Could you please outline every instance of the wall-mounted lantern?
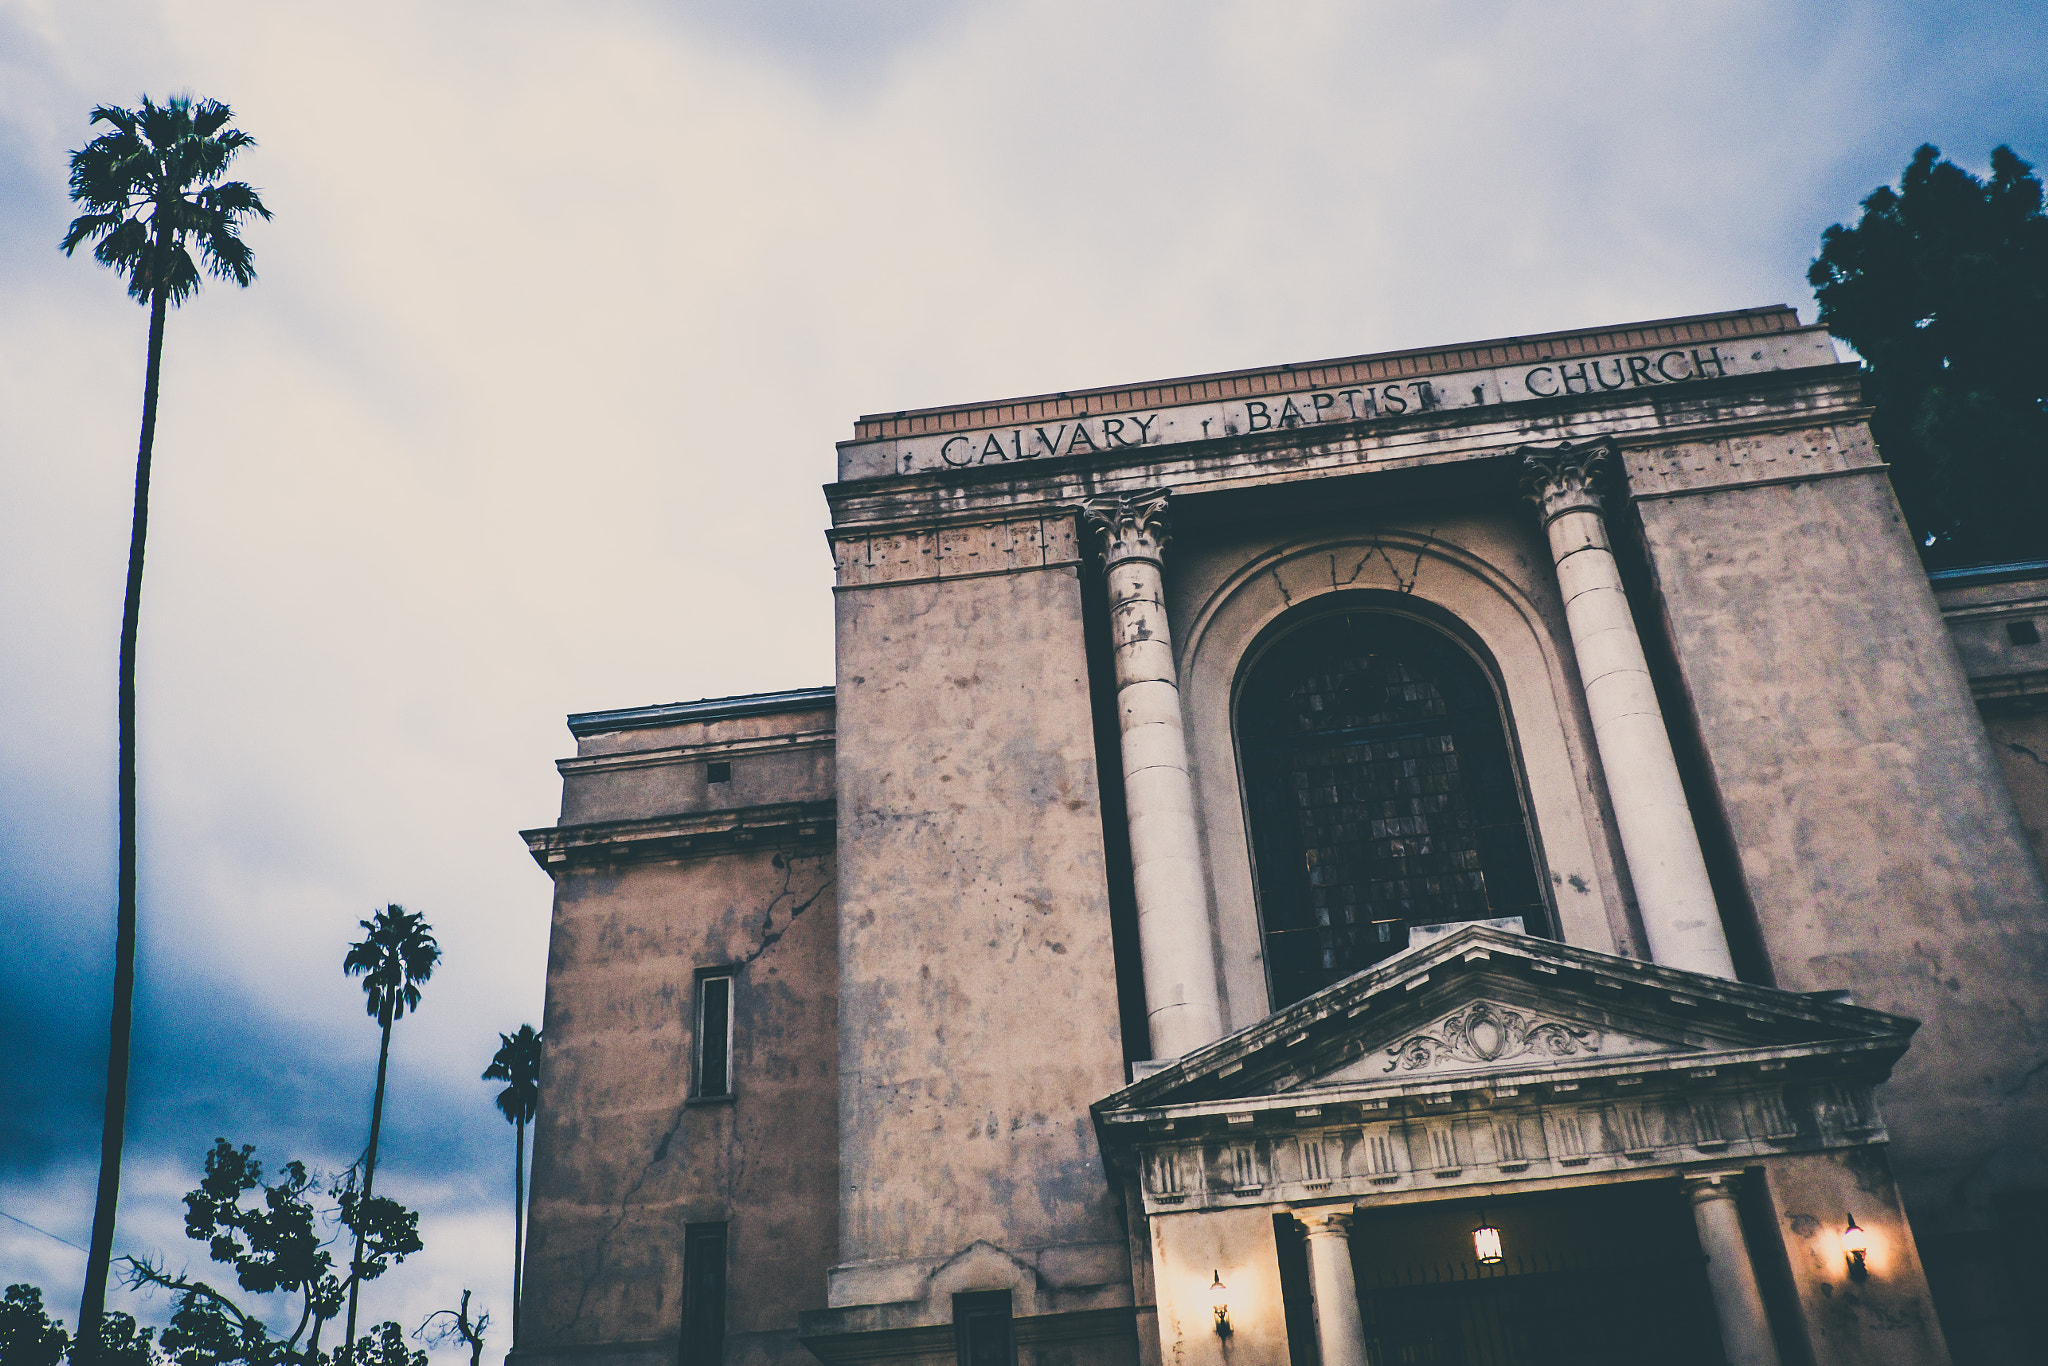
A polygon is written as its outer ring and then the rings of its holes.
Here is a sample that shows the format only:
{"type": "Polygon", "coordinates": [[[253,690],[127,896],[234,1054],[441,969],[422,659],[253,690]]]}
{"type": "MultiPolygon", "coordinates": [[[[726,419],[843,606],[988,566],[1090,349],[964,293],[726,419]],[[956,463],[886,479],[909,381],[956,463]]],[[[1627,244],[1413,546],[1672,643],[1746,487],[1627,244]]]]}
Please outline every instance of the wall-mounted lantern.
{"type": "Polygon", "coordinates": [[[1215,1270],[1210,1290],[1215,1321],[1215,1332],[1220,1337],[1230,1337],[1233,1331],[1228,1316],[1228,1307],[1226,1299],[1227,1289],[1220,1276],[1220,1270],[1215,1270]]]}
{"type": "Polygon", "coordinates": [[[1476,1259],[1482,1265],[1496,1265],[1503,1260],[1502,1238],[1499,1230],[1486,1222],[1482,1211],[1481,1224],[1472,1231],[1472,1236],[1476,1259]]]}
{"type": "Polygon", "coordinates": [[[1852,1212],[1847,1217],[1847,1225],[1840,1237],[1850,1279],[1860,1282],[1868,1278],[1866,1256],[1868,1245],[1866,1234],[1855,1221],[1852,1212]]]}

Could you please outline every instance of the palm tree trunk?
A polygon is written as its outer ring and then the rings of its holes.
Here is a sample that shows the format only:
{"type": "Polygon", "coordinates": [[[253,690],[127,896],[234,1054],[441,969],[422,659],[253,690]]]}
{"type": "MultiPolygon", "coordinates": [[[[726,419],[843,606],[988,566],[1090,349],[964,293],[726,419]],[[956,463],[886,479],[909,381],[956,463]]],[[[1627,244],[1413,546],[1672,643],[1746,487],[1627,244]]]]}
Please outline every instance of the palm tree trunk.
{"type": "Polygon", "coordinates": [[[523,1267],[523,1230],[525,1209],[524,1192],[524,1135],[525,1121],[521,1118],[516,1127],[515,1192],[515,1249],[513,1321],[513,1347],[518,1347],[523,1267]]]}
{"type": "Polygon", "coordinates": [[[78,1326],[84,1361],[89,1363],[98,1357],[99,1324],[104,1312],[119,1189],[130,1063],[137,929],[136,663],[148,511],[148,496],[167,307],[166,293],[159,285],[152,298],[142,422],[138,453],[120,652],[118,767],[119,834],[116,960],[98,1190],[78,1326]]]}
{"type": "Polygon", "coordinates": [[[345,1332],[345,1348],[351,1356],[356,1333],[357,1304],[362,1268],[363,1230],[372,1193],[385,1089],[389,1050],[393,1021],[387,1007],[386,1017],[383,1021],[371,1127],[365,1163],[365,1176],[361,1201],[358,1206],[357,1233],[351,1265],[348,1308],[345,1332]]]}

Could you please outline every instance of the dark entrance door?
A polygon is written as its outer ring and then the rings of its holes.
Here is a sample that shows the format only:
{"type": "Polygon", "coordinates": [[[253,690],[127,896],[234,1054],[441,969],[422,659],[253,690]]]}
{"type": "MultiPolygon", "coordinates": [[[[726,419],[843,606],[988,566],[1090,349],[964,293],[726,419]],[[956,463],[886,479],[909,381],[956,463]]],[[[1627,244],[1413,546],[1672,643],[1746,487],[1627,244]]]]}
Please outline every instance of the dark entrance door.
{"type": "Polygon", "coordinates": [[[1352,1239],[1369,1361],[1378,1366],[1726,1366],[1691,1217],[1674,1182],[1652,1182],[1548,1194],[1483,1206],[1484,1219],[1502,1230],[1505,1260],[1486,1268],[1473,1261],[1470,1234],[1483,1209],[1472,1203],[1411,1207],[1383,1214],[1361,1211],[1352,1239]]]}

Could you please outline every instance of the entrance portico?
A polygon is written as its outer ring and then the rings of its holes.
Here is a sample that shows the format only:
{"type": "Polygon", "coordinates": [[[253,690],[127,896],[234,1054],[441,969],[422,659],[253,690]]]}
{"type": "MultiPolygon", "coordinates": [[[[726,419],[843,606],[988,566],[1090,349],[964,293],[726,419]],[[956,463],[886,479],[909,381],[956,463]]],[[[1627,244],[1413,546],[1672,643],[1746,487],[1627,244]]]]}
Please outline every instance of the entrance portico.
{"type": "Polygon", "coordinates": [[[1560,1297],[1519,1276],[1550,1276],[1573,1291],[1576,1362],[1594,1361],[1602,1315],[1635,1313],[1653,1272],[1663,1310],[1648,1322],[1675,1338],[1668,1360],[1775,1366],[1786,1341],[1820,1365],[1946,1359],[1884,1157],[1885,1135],[1871,1093],[1906,1049],[1914,1022],[1849,1005],[1617,957],[1473,924],[1338,983],[1119,1091],[1094,1107],[1105,1155],[1124,1174],[1136,1258],[1150,1258],[1160,1358],[1180,1366],[1358,1366],[1392,1360],[1555,1361],[1560,1297]],[[1482,1216],[1504,1228],[1502,1263],[1478,1265],[1469,1234],[1482,1216]],[[1859,1279],[1840,1238],[1851,1214],[1874,1250],[1859,1279]]]}

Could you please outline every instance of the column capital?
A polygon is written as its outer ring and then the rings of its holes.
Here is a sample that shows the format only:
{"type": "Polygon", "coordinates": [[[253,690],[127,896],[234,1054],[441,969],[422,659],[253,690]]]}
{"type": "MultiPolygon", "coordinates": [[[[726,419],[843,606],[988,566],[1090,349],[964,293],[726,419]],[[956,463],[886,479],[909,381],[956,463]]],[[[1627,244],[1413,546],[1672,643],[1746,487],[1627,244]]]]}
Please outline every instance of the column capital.
{"type": "Polygon", "coordinates": [[[1352,1206],[1329,1206],[1291,1210],[1291,1214],[1304,1228],[1309,1237],[1336,1237],[1348,1240],[1355,1211],[1352,1206]]]}
{"type": "Polygon", "coordinates": [[[1085,500],[1081,507],[1084,523],[1102,539],[1105,563],[1110,566],[1133,559],[1161,562],[1163,549],[1170,537],[1169,489],[1160,488],[1085,500]]]}
{"type": "Polygon", "coordinates": [[[1743,1172],[1730,1170],[1687,1174],[1680,1179],[1682,1188],[1692,1202],[1698,1204],[1716,1200],[1733,1200],[1737,1198],[1737,1190],[1743,1172]]]}
{"type": "Polygon", "coordinates": [[[1529,500],[1537,505],[1546,526],[1558,516],[1576,510],[1601,511],[1601,500],[1593,484],[1598,467],[1616,452],[1612,441],[1605,437],[1579,442],[1563,441],[1554,446],[1526,445],[1516,448],[1523,467],[1522,487],[1529,500]]]}

